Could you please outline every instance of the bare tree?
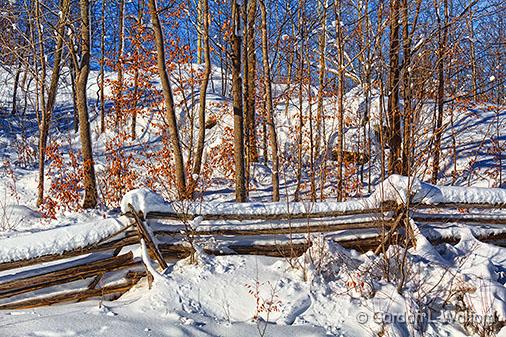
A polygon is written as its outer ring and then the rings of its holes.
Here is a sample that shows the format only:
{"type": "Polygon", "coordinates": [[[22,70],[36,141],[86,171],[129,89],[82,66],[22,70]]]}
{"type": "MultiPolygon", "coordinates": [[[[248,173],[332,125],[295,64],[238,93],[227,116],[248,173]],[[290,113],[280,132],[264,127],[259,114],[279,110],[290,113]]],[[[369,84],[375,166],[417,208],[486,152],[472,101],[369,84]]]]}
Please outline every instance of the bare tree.
{"type": "Polygon", "coordinates": [[[269,59],[268,39],[267,28],[267,12],[265,4],[265,0],[259,0],[259,5],[261,13],[262,53],[263,68],[264,74],[265,106],[267,119],[267,123],[269,128],[269,142],[271,147],[272,167],[272,201],[279,201],[280,197],[279,192],[279,166],[278,149],[276,131],[273,115],[273,107],[270,68],[269,59]]]}
{"type": "Polygon", "coordinates": [[[54,108],[60,74],[60,68],[61,64],[66,21],[70,6],[70,0],[62,0],[60,5],[62,14],[59,18],[55,34],[56,36],[56,44],[54,52],[54,59],[53,70],[51,76],[49,88],[47,91],[47,98],[45,97],[46,93],[45,86],[46,56],[43,42],[44,38],[42,31],[42,26],[41,19],[42,15],[39,1],[35,1],[35,9],[39,38],[39,42],[40,61],[42,65],[42,79],[40,83],[40,102],[41,116],[39,126],[39,165],[38,188],[37,205],[39,206],[43,203],[44,197],[45,154],[51,118],[54,108]]]}
{"type": "Polygon", "coordinates": [[[240,25],[240,9],[236,0],[232,0],[232,59],[232,90],[233,102],[234,124],[234,150],[235,172],[235,193],[237,202],[242,202],[246,201],[246,194],[244,152],[244,134],[242,98],[241,59],[241,48],[240,25]]]}
{"type": "Polygon", "coordinates": [[[439,166],[441,147],[441,141],[443,130],[444,97],[445,83],[445,78],[444,74],[445,70],[446,52],[448,36],[449,15],[448,0],[443,0],[443,4],[444,18],[442,22],[438,7],[435,8],[438,25],[438,48],[437,53],[438,57],[437,62],[437,71],[438,81],[436,105],[437,111],[435,122],[434,146],[433,151],[433,161],[431,182],[436,185],[439,173],[439,166]]]}
{"type": "Polygon", "coordinates": [[[193,170],[194,175],[200,175],[201,169],[205,138],[205,129],[206,107],[206,94],[211,72],[211,60],[210,56],[209,33],[210,16],[208,0],[200,0],[199,3],[202,12],[203,24],[202,26],[203,30],[201,39],[203,43],[204,63],[205,63],[203,76],[200,88],[199,107],[199,127],[195,160],[193,170]]]}
{"type": "Polygon", "coordinates": [[[100,129],[101,133],[105,132],[105,91],[104,93],[105,87],[105,39],[106,35],[105,28],[105,4],[106,0],[102,0],[101,13],[101,37],[100,48],[101,52],[100,67],[100,81],[99,88],[100,94],[99,92],[100,98],[100,129]]]}
{"type": "Polygon", "coordinates": [[[388,174],[401,173],[401,145],[402,141],[401,130],[401,123],[399,107],[399,90],[400,78],[399,55],[400,46],[399,33],[399,24],[400,0],[390,0],[390,14],[389,18],[390,30],[390,44],[389,57],[390,59],[388,89],[389,93],[388,98],[388,113],[389,121],[388,144],[390,149],[388,167],[388,174]]]}
{"type": "Polygon", "coordinates": [[[116,67],[117,71],[118,93],[117,91],[118,98],[116,101],[116,114],[115,123],[116,129],[119,125],[119,122],[122,117],[122,99],[124,83],[123,64],[124,45],[125,17],[125,0],[119,0],[119,36],[117,58],[116,67]]]}
{"type": "Polygon", "coordinates": [[[76,106],[79,118],[79,129],[83,160],[83,167],[84,193],[83,208],[92,208],[96,206],[98,197],[97,192],[94,164],[89,118],[87,96],[87,86],[90,69],[91,47],[90,20],[90,5],[89,0],[79,0],[80,14],[81,38],[76,40],[80,41],[80,48],[74,47],[74,41],[70,41],[71,45],[70,48],[72,51],[71,55],[76,75],[75,79],[76,99],[76,106]],[[79,48],[81,54],[77,54],[79,48]]]}
{"type": "Polygon", "coordinates": [[[168,125],[174,153],[175,161],[176,181],[178,193],[180,198],[186,198],[187,189],[183,159],[176,118],[174,102],[172,90],[168,74],[166,69],[165,60],[164,40],[156,3],[156,0],[149,0],[148,4],[155,37],[155,42],[157,53],[157,65],[164,96],[166,108],[166,118],[168,125]]]}
{"type": "Polygon", "coordinates": [[[341,0],[335,0],[334,4],[336,19],[336,41],[338,64],[338,89],[337,105],[338,127],[337,154],[337,173],[338,193],[337,197],[338,201],[342,201],[344,197],[343,174],[344,138],[344,134],[345,130],[344,125],[344,104],[345,68],[344,47],[341,6],[341,0]]]}

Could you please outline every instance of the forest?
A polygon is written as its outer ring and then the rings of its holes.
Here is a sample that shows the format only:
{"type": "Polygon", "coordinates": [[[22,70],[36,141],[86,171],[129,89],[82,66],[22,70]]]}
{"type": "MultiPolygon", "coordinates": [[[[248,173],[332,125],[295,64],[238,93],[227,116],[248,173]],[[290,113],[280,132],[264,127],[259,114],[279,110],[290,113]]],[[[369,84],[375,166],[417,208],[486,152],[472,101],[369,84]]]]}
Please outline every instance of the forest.
{"type": "MultiPolygon", "coordinates": [[[[117,295],[121,292],[103,280],[127,267],[128,290],[119,300],[98,304],[101,318],[92,331],[73,330],[72,324],[62,324],[52,336],[94,336],[110,315],[108,307],[127,298],[142,298],[139,306],[120,306],[127,323],[102,335],[219,336],[227,329],[234,336],[336,335],[349,336],[443,336],[494,336],[506,332],[505,246],[506,236],[506,101],[506,3],[495,0],[0,0],[0,316],[8,317],[11,300],[20,308],[33,307],[26,292],[47,303],[58,275],[37,285],[33,282],[57,267],[43,265],[54,256],[68,257],[94,251],[104,243],[111,244],[111,270],[88,259],[71,272],[96,277],[87,287],[91,294],[99,284],[117,295]],[[437,318],[414,323],[385,321],[384,308],[394,304],[395,315],[442,313],[451,302],[453,313],[492,315],[492,324],[452,321],[450,329],[437,318]],[[154,308],[165,308],[176,330],[163,333],[161,325],[137,331],[132,327],[154,321],[154,308]],[[195,295],[233,284],[231,300],[238,308],[195,295]],[[356,315],[361,306],[373,306],[362,323],[356,315]],[[132,318],[138,309],[150,314],[140,322],[132,318]],[[126,247],[134,252],[132,260],[118,253],[126,247]],[[14,279],[33,286],[14,290],[14,279]],[[144,266],[142,278],[132,267],[135,263],[144,266]],[[383,294],[390,286],[401,299],[383,294]],[[149,280],[149,291],[135,289],[149,280]],[[225,328],[212,320],[233,324],[225,328]],[[239,273],[227,275],[228,266],[239,273]]],[[[10,318],[20,332],[0,329],[0,336],[24,336],[39,326],[10,318]]],[[[38,337],[51,330],[51,315],[65,315],[66,304],[38,313],[47,318],[38,337]]],[[[96,305],[80,301],[93,295],[78,298],[75,309],[96,310],[96,305]]],[[[64,286],[75,289],[76,276],[64,286]]],[[[69,322],[81,319],[70,314],[69,322]]]]}

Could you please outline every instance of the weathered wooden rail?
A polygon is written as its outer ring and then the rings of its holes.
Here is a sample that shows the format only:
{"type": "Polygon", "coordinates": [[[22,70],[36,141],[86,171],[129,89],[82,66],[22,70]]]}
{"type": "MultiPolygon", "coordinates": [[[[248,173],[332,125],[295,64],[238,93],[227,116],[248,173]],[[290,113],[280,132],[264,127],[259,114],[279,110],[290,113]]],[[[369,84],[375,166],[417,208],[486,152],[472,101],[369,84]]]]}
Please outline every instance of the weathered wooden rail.
{"type": "Polygon", "coordinates": [[[130,217],[131,223],[112,235],[91,245],[74,250],[0,263],[0,309],[10,309],[27,308],[99,297],[114,298],[124,293],[149,273],[141,258],[131,252],[138,249],[142,239],[150,255],[162,270],[168,266],[166,261],[188,257],[194,252],[192,245],[199,245],[205,253],[218,255],[244,254],[283,257],[294,257],[302,255],[313,243],[316,236],[337,242],[344,247],[364,252],[369,250],[378,251],[378,247],[395,242],[402,233],[400,221],[409,217],[423,230],[430,229],[428,239],[434,244],[457,243],[460,238],[442,235],[434,235],[434,226],[455,223],[464,223],[473,228],[488,229],[476,234],[478,240],[506,247],[506,204],[484,204],[447,203],[435,205],[411,204],[409,210],[391,203],[387,203],[378,208],[358,209],[346,211],[309,212],[305,213],[247,214],[234,213],[224,214],[181,214],[170,212],[150,212],[143,214],[132,207],[126,215],[130,217]],[[200,216],[198,226],[192,223],[200,216]],[[485,214],[479,210],[495,210],[485,214]],[[63,285],[67,285],[69,289],[58,289],[63,285]],[[107,276],[115,276],[111,282],[107,276]]]}

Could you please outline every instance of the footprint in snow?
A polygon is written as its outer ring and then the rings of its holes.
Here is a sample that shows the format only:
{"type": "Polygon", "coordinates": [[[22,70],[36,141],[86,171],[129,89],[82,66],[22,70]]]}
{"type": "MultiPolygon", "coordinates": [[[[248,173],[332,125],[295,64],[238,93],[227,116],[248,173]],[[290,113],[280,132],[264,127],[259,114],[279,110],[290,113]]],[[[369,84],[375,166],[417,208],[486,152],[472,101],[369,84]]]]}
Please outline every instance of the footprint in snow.
{"type": "Polygon", "coordinates": [[[283,322],[287,325],[292,325],[297,318],[298,317],[308,310],[311,305],[311,298],[308,296],[304,297],[304,298],[297,302],[291,307],[295,308],[285,316],[283,322]]]}
{"type": "Polygon", "coordinates": [[[43,330],[39,331],[34,331],[32,335],[32,336],[41,337],[68,337],[77,336],[77,334],[75,331],[68,329],[64,330],[46,331],[43,330]]]}

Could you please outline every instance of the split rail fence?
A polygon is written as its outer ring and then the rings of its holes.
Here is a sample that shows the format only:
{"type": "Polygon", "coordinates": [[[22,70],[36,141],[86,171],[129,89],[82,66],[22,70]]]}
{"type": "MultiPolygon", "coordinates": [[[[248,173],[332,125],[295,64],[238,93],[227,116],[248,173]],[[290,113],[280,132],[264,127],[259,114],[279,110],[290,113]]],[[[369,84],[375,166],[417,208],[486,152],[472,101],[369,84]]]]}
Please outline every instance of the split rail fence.
{"type": "Polygon", "coordinates": [[[448,227],[450,223],[462,223],[482,229],[476,236],[478,240],[506,247],[506,217],[506,204],[465,204],[411,205],[408,209],[386,202],[381,208],[334,212],[307,212],[303,214],[204,214],[199,219],[199,225],[193,228],[197,215],[180,214],[169,212],[153,212],[145,214],[138,212],[130,205],[130,211],[126,214],[131,221],[124,229],[101,241],[80,249],[26,259],[21,259],[0,264],[0,310],[28,308],[96,298],[115,299],[127,291],[149,274],[140,257],[136,257],[134,253],[143,239],[151,257],[164,270],[168,262],[187,257],[192,253],[192,245],[198,245],[208,254],[220,255],[235,254],[250,254],[283,257],[300,256],[312,245],[316,236],[335,241],[344,247],[355,249],[362,252],[370,250],[378,252],[380,247],[385,246],[403,234],[406,221],[413,220],[432,243],[457,243],[459,238],[437,234],[438,226],[448,227]],[[492,214],[482,210],[494,210],[492,214]]]}

